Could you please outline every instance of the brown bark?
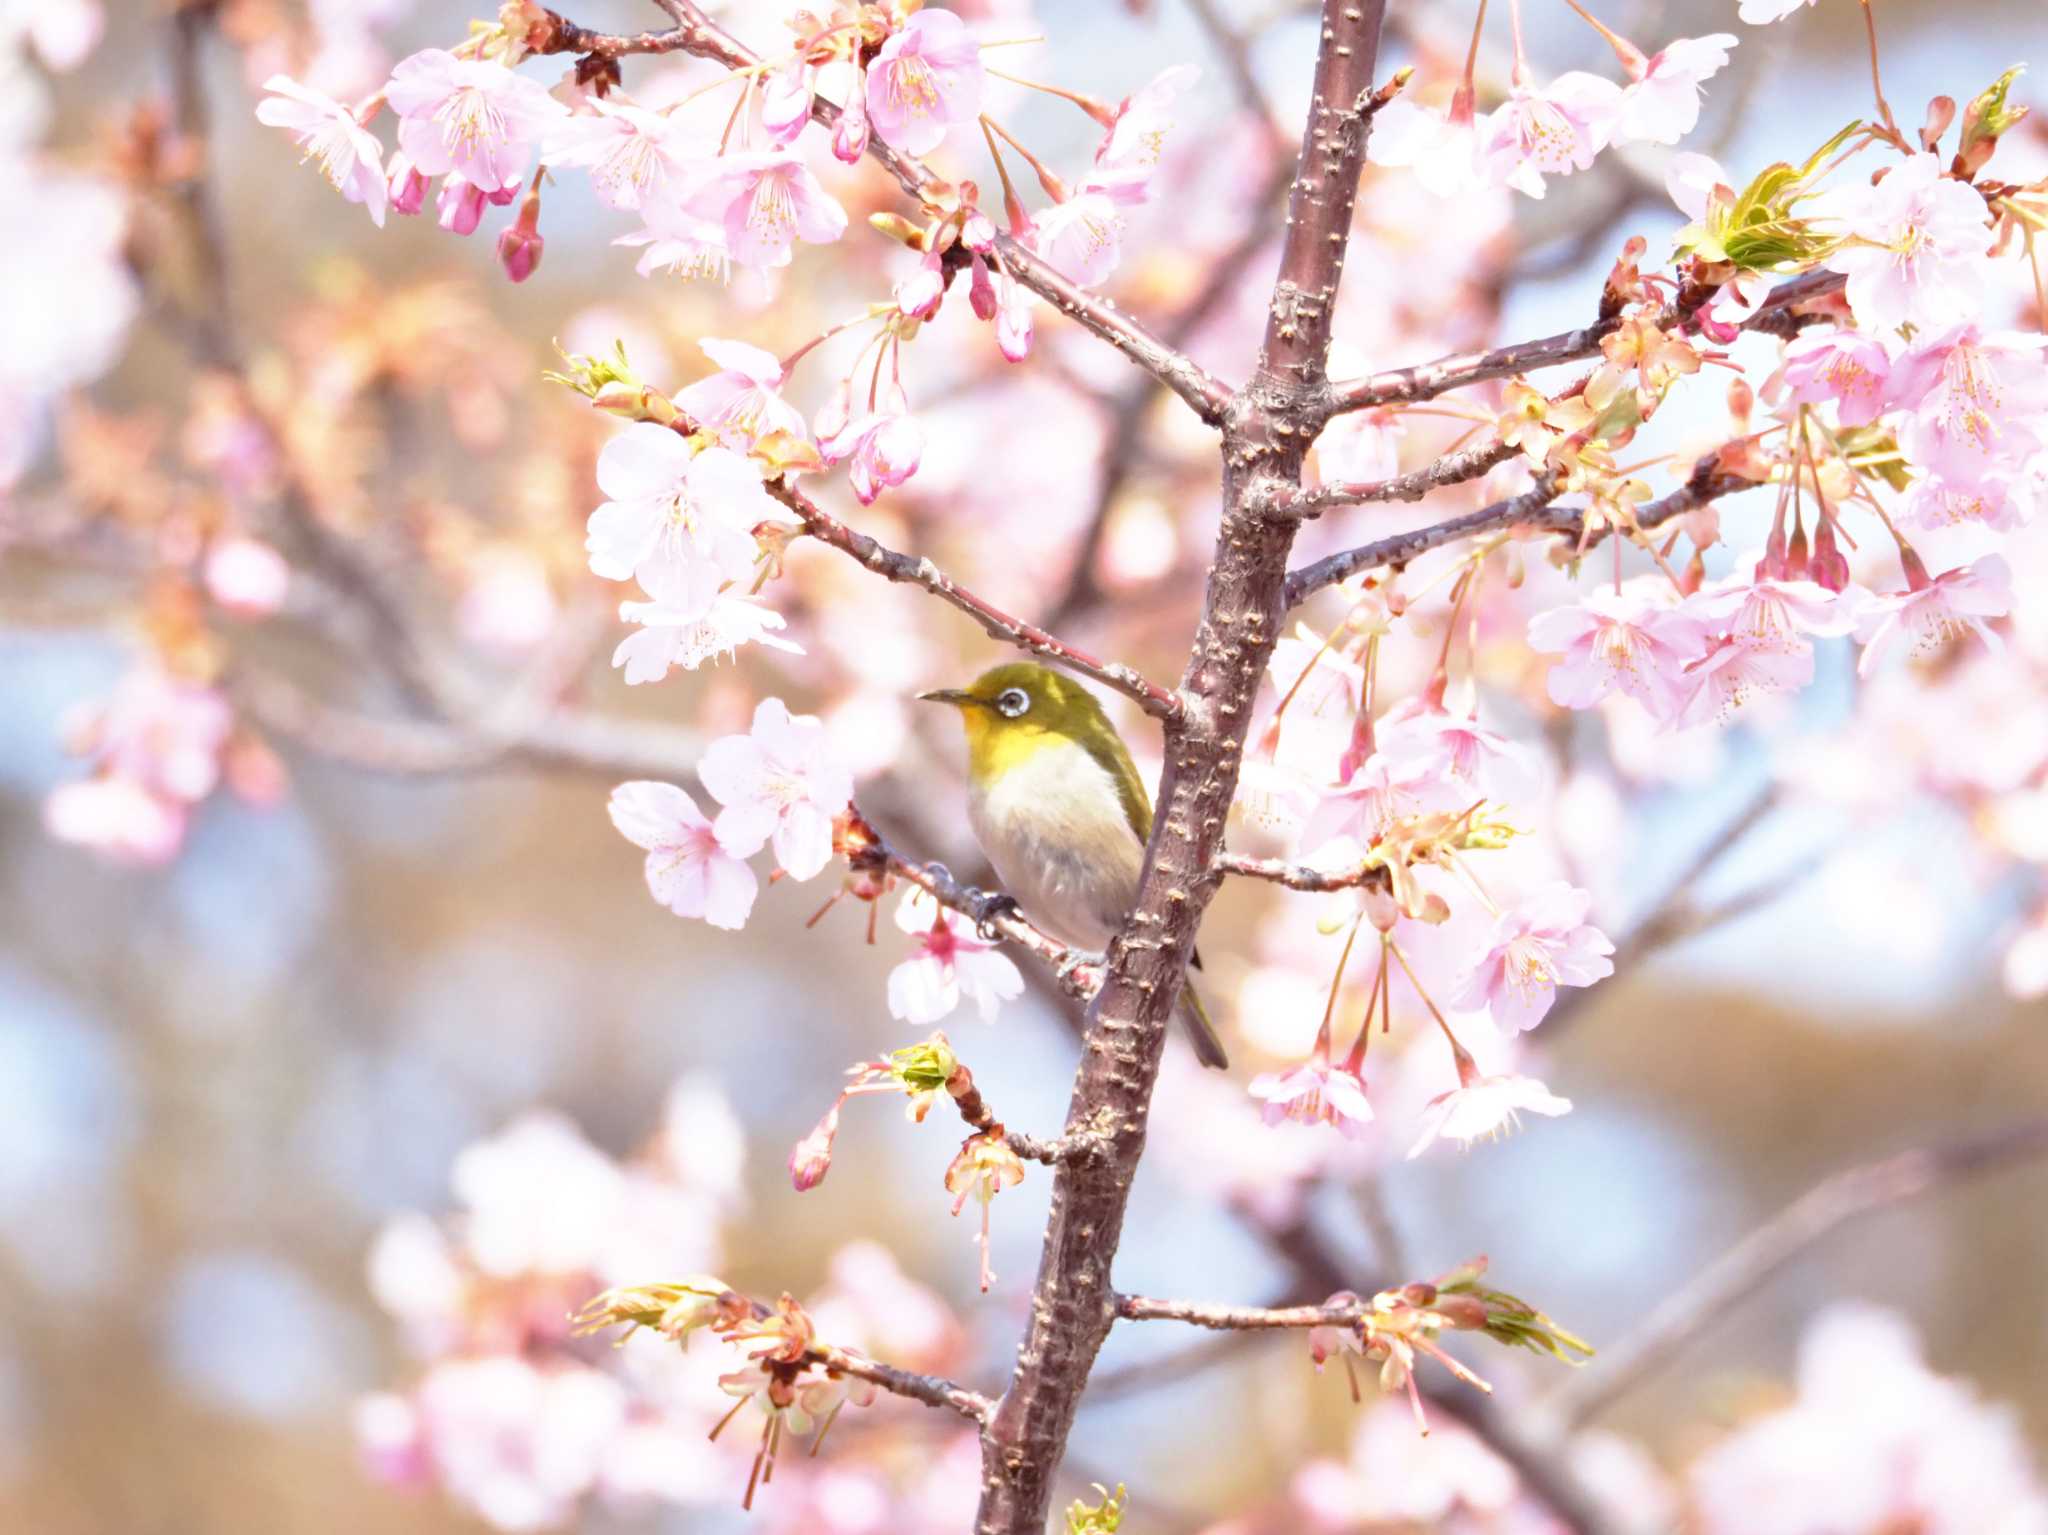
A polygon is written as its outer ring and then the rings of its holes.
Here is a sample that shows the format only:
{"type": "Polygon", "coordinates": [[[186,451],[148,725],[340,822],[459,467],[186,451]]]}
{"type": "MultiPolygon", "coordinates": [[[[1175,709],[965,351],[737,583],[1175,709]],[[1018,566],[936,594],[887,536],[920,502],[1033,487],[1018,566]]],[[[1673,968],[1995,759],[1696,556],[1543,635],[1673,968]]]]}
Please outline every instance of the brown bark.
{"type": "Polygon", "coordinates": [[[1363,156],[1384,0],[1326,0],[1310,110],[1291,195],[1280,266],[1257,372],[1223,412],[1223,509],[1204,606],[1183,681],[1180,717],[1167,723],[1160,807],[1135,908],[1110,949],[1103,988],[1094,1001],[1067,1121],[1068,1137],[1089,1137],[1090,1150],[1063,1163],[1056,1176],[1048,1230],[1015,1372],[984,1433],[979,1535],[1042,1535],[1071,1427],[1094,1360],[1117,1315],[1111,1274],[1132,1181],[1142,1152],[1166,1026],[1216,877],[1212,870],[1237,782],[1255,692],[1281,628],[1286,565],[1295,527],[1266,513],[1275,497],[1298,487],[1303,458],[1321,423],[1331,322],[1363,156]]]}

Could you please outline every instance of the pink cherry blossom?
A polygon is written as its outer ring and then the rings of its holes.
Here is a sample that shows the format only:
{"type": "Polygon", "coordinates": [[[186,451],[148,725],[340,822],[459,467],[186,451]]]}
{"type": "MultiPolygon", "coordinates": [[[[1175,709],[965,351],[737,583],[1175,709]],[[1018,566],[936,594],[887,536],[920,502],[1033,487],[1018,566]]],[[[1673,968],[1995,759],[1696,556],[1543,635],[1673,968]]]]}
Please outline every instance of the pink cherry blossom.
{"type": "Polygon", "coordinates": [[[1751,643],[1737,635],[1720,635],[1711,640],[1705,655],[1687,665],[1684,675],[1690,689],[1672,724],[1680,728],[1724,721],[1760,694],[1797,691],[1813,679],[1814,663],[1812,648],[1802,642],[1795,648],[1751,643]]]}
{"type": "Polygon", "coordinates": [[[399,146],[425,176],[451,175],[487,194],[518,188],[544,134],[568,112],[538,81],[518,75],[496,61],[459,58],[443,49],[426,49],[397,63],[385,94],[399,117],[399,146]]]}
{"type": "Polygon", "coordinates": [[[1121,102],[1106,136],[1097,148],[1092,169],[1082,188],[1104,190],[1119,204],[1142,203],[1149,195],[1150,183],[1160,164],[1166,136],[1172,125],[1171,109],[1178,98],[1198,79],[1198,71],[1190,65],[1173,65],[1121,102]]]}
{"type": "Polygon", "coordinates": [[[1547,89],[1537,90],[1524,83],[1513,86],[1508,100],[1489,114],[1480,130],[1480,155],[1493,180],[1538,199],[1545,195],[1547,175],[1566,175],[1590,167],[1600,150],[1607,145],[1623,111],[1622,89],[1611,81],[1579,70],[1558,76],[1547,89]]]}
{"type": "Polygon", "coordinates": [[[1991,275],[1987,253],[1991,238],[1989,209],[1976,189],[1945,176],[1940,156],[1922,152],[1895,164],[1876,186],[1854,186],[1831,194],[1823,206],[1849,239],[1826,259],[1827,268],[1847,275],[1846,297],[1861,328],[1886,333],[1906,324],[1933,330],[1967,321],[1976,313],[1991,275]]]}
{"type": "Polygon", "coordinates": [[[872,504],[884,489],[901,485],[917,472],[925,446],[925,432],[915,417],[896,411],[882,411],[856,416],[832,432],[824,430],[830,421],[821,419],[819,449],[828,464],[851,460],[848,479],[862,505],[872,504]]]}
{"type": "Polygon", "coordinates": [[[1743,22],[1752,25],[1763,25],[1778,21],[1807,5],[1815,4],[1815,0],[1740,0],[1738,15],[1743,22]]]}
{"type": "Polygon", "coordinates": [[[1764,557],[1758,556],[1744,563],[1743,573],[1687,598],[1684,608],[1716,632],[1726,633],[1752,648],[1790,653],[1809,649],[1803,636],[1835,636],[1849,633],[1856,625],[1852,605],[1823,586],[1811,581],[1773,579],[1764,575],[1764,557]]]}
{"type": "Polygon", "coordinates": [[[786,147],[798,138],[811,119],[815,90],[815,71],[809,63],[799,59],[763,77],[761,84],[760,119],[762,128],[770,143],[778,148],[786,147]]]}
{"type": "Polygon", "coordinates": [[[659,201],[641,210],[648,223],[646,228],[617,237],[612,244],[642,249],[635,269],[642,277],[664,272],[690,280],[709,278],[722,282],[729,277],[731,259],[723,227],[686,210],[659,201]]]}
{"type": "Polygon", "coordinates": [[[1065,277],[1086,288],[1100,285],[1120,262],[1123,220],[1114,200],[1105,191],[1077,191],[1073,196],[1039,211],[1033,218],[1024,242],[1065,277]]]}
{"type": "Polygon", "coordinates": [[[703,563],[718,571],[726,581],[750,578],[757,554],[753,529],[765,522],[791,522],[791,514],[767,494],[754,461],[722,445],[694,451],[689,440],[664,426],[638,421],[608,442],[598,457],[598,486],[611,498],[589,517],[587,545],[592,572],[612,581],[641,576],[658,563],[680,568],[703,563]]]}
{"type": "Polygon", "coordinates": [[[1317,486],[1345,482],[1374,482],[1391,478],[1399,472],[1401,446],[1409,430],[1392,410],[1347,412],[1328,422],[1316,439],[1314,449],[1314,482],[1317,486]]]}
{"type": "Polygon", "coordinates": [[[1724,67],[1738,39],[1732,34],[1715,34],[1700,38],[1677,39],[1647,61],[1644,73],[1624,90],[1617,122],[1612,129],[1612,142],[1619,144],[1644,143],[1675,144],[1698,124],[1703,82],[1724,67]]]}
{"type": "Polygon", "coordinates": [[[1397,97],[1377,115],[1366,151],[1372,164],[1393,168],[1411,168],[1424,189],[1441,198],[1455,197],[1475,189],[1483,180],[1479,133],[1469,93],[1461,92],[1447,109],[1427,108],[1397,97]]]}
{"type": "Polygon", "coordinates": [[[1325,792],[1307,818],[1300,835],[1300,851],[1306,856],[1340,837],[1361,850],[1378,841],[1396,820],[1434,809],[1463,809],[1464,791],[1435,772],[1436,762],[1412,753],[1398,758],[1377,751],[1340,786],[1325,792]]]}
{"type": "Polygon", "coordinates": [[[1468,1147],[1477,1140],[1497,1136],[1519,1128],[1518,1114],[1528,1112],[1554,1117],[1570,1112],[1571,1101],[1552,1094],[1541,1081],[1514,1074],[1481,1077],[1430,1100],[1422,1115],[1420,1136],[1406,1155],[1413,1160],[1441,1137],[1456,1140],[1468,1147]]]}
{"type": "Polygon", "coordinates": [[[416,216],[423,210],[429,182],[403,151],[394,151],[387,164],[387,186],[390,210],[404,216],[416,216]]]}
{"type": "Polygon", "coordinates": [[[1957,483],[1934,475],[1915,480],[1900,503],[1896,519],[1904,526],[1921,529],[1939,530],[1971,525],[2004,532],[2031,520],[2038,495],[2033,481],[2023,474],[1988,472],[1971,482],[1957,483]]]}
{"type": "Polygon", "coordinates": [[[2032,1466],[2026,1436],[2012,1408],[1982,1400],[1967,1383],[1932,1372],[1910,1324],[1902,1317],[1863,1302],[1838,1302],[1824,1311],[1799,1341],[1795,1395],[1788,1403],[1753,1415],[1701,1454],[1689,1467],[1690,1511],[1685,1526],[1701,1535],[1834,1535],[1838,1532],[1916,1531],[1954,1535],[1975,1531],[2032,1532],[2048,1526],[2048,1493],[2032,1466]]]}
{"type": "Polygon", "coordinates": [[[662,680],[672,666],[694,671],[703,664],[733,655],[744,644],[755,643],[792,653],[803,653],[797,644],[773,636],[785,625],[782,616],[758,601],[733,590],[714,565],[701,561],[682,568],[669,561],[656,561],[643,568],[639,577],[652,601],[622,601],[619,617],[642,626],[641,631],[624,638],[614,651],[612,665],[623,668],[624,681],[634,685],[662,680]]]}
{"type": "Polygon", "coordinates": [[[998,265],[995,274],[997,308],[994,318],[994,331],[999,351],[1008,362],[1022,362],[1030,353],[1034,339],[1036,297],[1012,276],[1007,267],[998,265]]]}
{"type": "Polygon", "coordinates": [[[1489,1008],[1496,1025],[1509,1032],[1536,1028],[1553,1005],[1558,985],[1588,986],[1612,973],[1613,943],[1585,920],[1591,905],[1590,894],[1560,881],[1536,887],[1497,917],[1488,947],[1450,997],[1451,1006],[1468,1009],[1489,1008]]]}
{"type": "Polygon", "coordinates": [[[852,798],[852,776],[830,756],[824,724],[814,716],[791,716],[781,699],[768,697],[756,707],[750,734],[724,737],[709,746],[698,770],[705,787],[724,807],[717,822],[723,844],[756,850],[772,840],[778,862],[794,879],[807,880],[823,870],[832,857],[832,824],[852,798]]]}
{"type": "Polygon", "coordinates": [[[1587,708],[1612,692],[1634,698],[1659,720],[1671,717],[1687,693],[1683,668],[1704,651],[1708,634],[1698,620],[1634,586],[1618,593],[1607,587],[1590,592],[1579,604],[1538,615],[1529,625],[1529,642],[1535,650],[1563,655],[1547,679],[1550,698],[1564,708],[1587,708]]]}
{"type": "Polygon", "coordinates": [[[1851,427],[1866,425],[1890,408],[1891,359],[1880,342],[1856,330],[1834,328],[1811,330],[1795,338],[1786,348],[1784,374],[1791,400],[1801,404],[1835,403],[1840,424],[1851,427]]]}
{"type": "Polygon", "coordinates": [[[912,955],[891,970],[886,988],[890,1015],[916,1025],[935,1023],[953,1014],[965,999],[975,1003],[985,1024],[994,1022],[1001,1001],[1015,1000],[1023,991],[1023,978],[1014,963],[999,951],[996,944],[982,938],[971,920],[939,904],[927,891],[914,886],[907,891],[894,916],[898,928],[913,938],[912,955]]]}
{"type": "Polygon", "coordinates": [[[802,440],[807,434],[803,415],[779,396],[784,375],[780,361],[771,353],[742,341],[705,337],[698,344],[721,370],[690,384],[676,394],[674,403],[693,422],[716,433],[726,447],[743,454],[762,438],[779,431],[802,440]]]}
{"type": "Polygon", "coordinates": [[[347,201],[364,205],[377,227],[383,227],[389,199],[380,143],[360,125],[353,111],[343,104],[280,73],[265,81],[264,89],[270,93],[257,106],[256,117],[266,125],[285,128],[347,201]]]}
{"type": "Polygon", "coordinates": [[[83,847],[118,863],[153,866],[168,862],[181,847],[189,816],[185,804],[156,794],[129,779],[117,776],[103,776],[59,785],[50,791],[43,804],[44,829],[57,841],[83,847]]]}
{"type": "Polygon", "coordinates": [[[1475,717],[1450,713],[1440,707],[1404,707],[1390,712],[1377,725],[1378,749],[1402,776],[1412,783],[1452,782],[1461,787],[1452,794],[1467,801],[1477,798],[1504,800],[1518,797],[1533,788],[1537,770],[1533,755],[1528,747],[1481,726],[1475,717]]]}
{"type": "Polygon", "coordinates": [[[209,596],[222,608],[241,617],[261,617],[276,613],[283,605],[290,587],[291,567],[273,546],[249,537],[231,536],[217,539],[209,547],[202,571],[209,596]]]}
{"type": "Polygon", "coordinates": [[[1856,630],[1865,647],[1858,668],[1859,675],[1868,676],[1888,651],[1904,641],[1911,656],[1926,657],[1970,633],[1995,649],[2001,643],[1984,620],[2005,615],[2011,608],[2011,572],[2003,556],[1989,555],[1967,567],[1950,570],[1931,580],[1909,569],[1909,585],[1906,591],[1875,596],[1867,604],[1856,630]]]}
{"type": "Polygon", "coordinates": [[[771,269],[788,264],[794,241],[825,245],[841,238],[848,220],[843,207],[826,192],[800,156],[787,150],[737,152],[719,158],[684,204],[684,210],[722,228],[730,258],[752,269],[771,269]]]}
{"type": "Polygon", "coordinates": [[[613,789],[608,808],[613,824],[628,841],[646,850],[645,879],[656,901],[679,916],[702,919],[714,926],[734,931],[743,927],[757,895],[758,879],[743,857],[729,848],[686,790],[671,784],[635,780],[613,789]]]}
{"type": "Polygon", "coordinates": [[[1347,1065],[1333,1065],[1326,1059],[1315,1059],[1284,1073],[1261,1073],[1249,1085],[1248,1092],[1262,1103],[1261,1116],[1269,1126],[1291,1120],[1306,1124],[1329,1123],[1348,1139],[1364,1138],[1374,1117],[1362,1075],[1347,1065]]]}
{"type": "Polygon", "coordinates": [[[446,232],[466,237],[478,228],[487,202],[486,194],[466,181],[450,176],[444,179],[436,196],[437,222],[446,232]]]}
{"type": "Polygon", "coordinates": [[[222,754],[233,726],[233,711],[219,689],[177,677],[152,664],[143,664],[126,672],[103,707],[84,715],[73,732],[77,748],[93,755],[99,768],[166,800],[195,803],[207,797],[219,783],[222,754]]]}
{"type": "Polygon", "coordinates": [[[1953,486],[1971,486],[2010,476],[2044,446],[2040,424],[2048,406],[2048,371],[2041,337],[2012,334],[1983,334],[1972,324],[1918,341],[1897,363],[1890,380],[1892,399],[1910,410],[1900,430],[1900,445],[1912,465],[1953,486]]]}
{"type": "Polygon", "coordinates": [[[866,72],[865,101],[873,131],[892,147],[914,155],[925,155],[937,148],[952,127],[973,122],[979,112],[985,75],[978,46],[961,19],[948,10],[920,10],[886,39],[866,72]]]}
{"type": "Polygon", "coordinates": [[[679,198],[692,184],[697,168],[691,157],[681,128],[672,117],[612,99],[598,98],[591,102],[592,111],[563,117],[548,124],[540,153],[544,165],[586,167],[598,199],[610,208],[627,212],[639,211],[654,203],[679,198]]]}

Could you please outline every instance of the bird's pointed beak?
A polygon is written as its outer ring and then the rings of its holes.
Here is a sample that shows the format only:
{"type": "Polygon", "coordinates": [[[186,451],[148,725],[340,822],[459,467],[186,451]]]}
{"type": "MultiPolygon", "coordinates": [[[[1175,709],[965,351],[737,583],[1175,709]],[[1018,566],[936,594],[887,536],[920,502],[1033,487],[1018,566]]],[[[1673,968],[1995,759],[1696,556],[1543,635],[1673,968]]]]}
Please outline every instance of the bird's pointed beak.
{"type": "Polygon", "coordinates": [[[971,692],[959,689],[941,689],[921,693],[918,697],[919,701],[938,702],[951,705],[957,708],[964,708],[979,702],[971,692]]]}

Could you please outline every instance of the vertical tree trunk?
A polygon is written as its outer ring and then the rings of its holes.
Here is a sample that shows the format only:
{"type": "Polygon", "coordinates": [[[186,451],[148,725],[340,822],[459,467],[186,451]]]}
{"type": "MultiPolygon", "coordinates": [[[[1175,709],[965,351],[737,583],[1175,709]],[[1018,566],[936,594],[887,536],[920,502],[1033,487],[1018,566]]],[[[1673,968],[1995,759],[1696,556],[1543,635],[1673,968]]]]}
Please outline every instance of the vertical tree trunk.
{"type": "Polygon", "coordinates": [[[1136,906],[1111,948],[1104,985],[1093,1003],[1066,1126],[1093,1149],[1059,1167],[1031,1310],[1012,1381],[985,1430],[978,1535],[1043,1535],[1057,1474],[1089,1372],[1115,1317],[1111,1270],[1146,1129],[1167,1023],[1216,881],[1209,867],[1221,847],[1256,693],[1284,619],[1283,592],[1294,525],[1270,514],[1277,494],[1297,486],[1304,456],[1324,420],[1330,326],[1363,156],[1385,0],[1325,0],[1312,101],[1290,200],[1280,267],[1257,371],[1226,412],[1222,446],[1222,518],[1201,617],[1182,684],[1185,710],[1167,729],[1158,812],[1136,906]]]}

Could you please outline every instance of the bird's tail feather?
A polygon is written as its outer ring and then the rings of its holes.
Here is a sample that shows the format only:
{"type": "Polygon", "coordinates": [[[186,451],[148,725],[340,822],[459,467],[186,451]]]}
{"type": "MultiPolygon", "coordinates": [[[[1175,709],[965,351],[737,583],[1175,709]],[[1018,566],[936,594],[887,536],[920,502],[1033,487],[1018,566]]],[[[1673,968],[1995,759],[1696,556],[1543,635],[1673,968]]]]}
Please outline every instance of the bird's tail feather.
{"type": "Polygon", "coordinates": [[[1183,986],[1176,1009],[1198,1058],[1203,1066],[1214,1069],[1228,1069],[1228,1057],[1193,985],[1189,983],[1183,986]]]}

